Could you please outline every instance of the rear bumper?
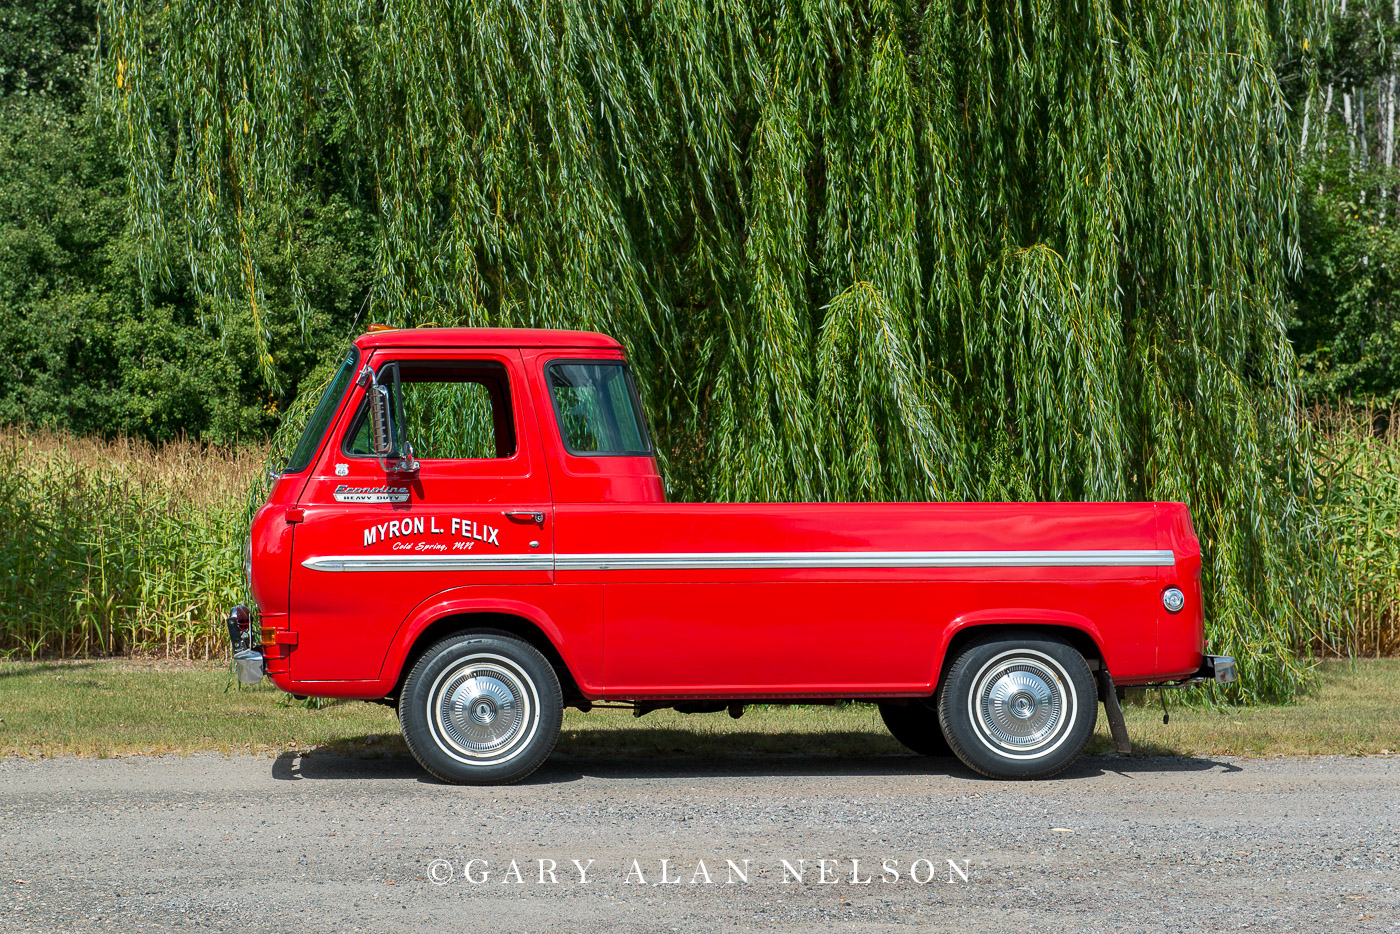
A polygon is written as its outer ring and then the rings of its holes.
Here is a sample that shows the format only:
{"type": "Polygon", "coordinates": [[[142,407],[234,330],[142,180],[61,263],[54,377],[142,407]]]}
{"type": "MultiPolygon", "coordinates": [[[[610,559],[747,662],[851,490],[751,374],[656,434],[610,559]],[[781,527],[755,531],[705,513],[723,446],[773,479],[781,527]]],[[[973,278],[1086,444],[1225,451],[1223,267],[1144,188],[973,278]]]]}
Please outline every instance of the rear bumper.
{"type": "Polygon", "coordinates": [[[1202,660],[1202,664],[1192,682],[1214,681],[1219,684],[1229,684],[1238,680],[1236,664],[1234,657],[1205,655],[1202,660]]]}
{"type": "Polygon", "coordinates": [[[1178,680],[1144,683],[1131,682],[1119,685],[1121,687],[1141,689],[1155,689],[1185,687],[1205,683],[1214,683],[1222,685],[1233,683],[1238,679],[1235,658],[1228,656],[1203,655],[1201,663],[1197,671],[1193,674],[1178,680]]]}

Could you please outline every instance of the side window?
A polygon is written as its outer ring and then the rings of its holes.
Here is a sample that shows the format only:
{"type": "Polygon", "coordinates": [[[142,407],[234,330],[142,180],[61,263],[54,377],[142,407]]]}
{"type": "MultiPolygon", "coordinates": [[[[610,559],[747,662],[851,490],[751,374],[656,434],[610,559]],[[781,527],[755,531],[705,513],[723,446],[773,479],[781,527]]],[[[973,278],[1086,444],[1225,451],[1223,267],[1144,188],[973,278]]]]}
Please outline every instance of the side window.
{"type": "Polygon", "coordinates": [[[560,362],[551,363],[547,369],[547,380],[561,436],[569,452],[578,455],[649,455],[651,451],[634,386],[626,366],[617,362],[560,362]]]}
{"type": "MultiPolygon", "coordinates": [[[[389,385],[384,372],[397,365],[398,371],[396,408],[403,415],[400,437],[412,445],[414,456],[422,460],[507,459],[517,452],[507,370],[502,364],[486,361],[402,361],[382,368],[379,377],[389,385]]],[[[362,406],[344,449],[347,456],[372,457],[367,413],[362,406]]]]}

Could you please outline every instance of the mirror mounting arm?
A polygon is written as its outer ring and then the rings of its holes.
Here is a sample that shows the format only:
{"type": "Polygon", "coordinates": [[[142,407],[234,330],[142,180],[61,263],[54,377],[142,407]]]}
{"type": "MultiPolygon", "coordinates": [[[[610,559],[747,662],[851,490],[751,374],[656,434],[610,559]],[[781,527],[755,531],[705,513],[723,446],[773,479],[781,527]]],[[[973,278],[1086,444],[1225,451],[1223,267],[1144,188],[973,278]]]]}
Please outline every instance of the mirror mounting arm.
{"type": "Polygon", "coordinates": [[[397,458],[381,458],[381,464],[387,473],[416,474],[420,471],[420,462],[414,458],[411,443],[405,442],[404,456],[397,458]]]}

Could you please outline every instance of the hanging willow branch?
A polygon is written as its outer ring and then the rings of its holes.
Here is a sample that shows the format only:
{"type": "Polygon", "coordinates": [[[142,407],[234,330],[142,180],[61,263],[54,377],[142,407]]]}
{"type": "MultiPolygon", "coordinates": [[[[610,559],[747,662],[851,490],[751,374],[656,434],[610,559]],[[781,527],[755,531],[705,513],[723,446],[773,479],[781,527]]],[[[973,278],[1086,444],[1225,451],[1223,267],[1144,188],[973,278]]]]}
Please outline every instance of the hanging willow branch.
{"type": "MultiPolygon", "coordinates": [[[[976,498],[1185,499],[1206,545],[1212,647],[1241,657],[1243,695],[1288,697],[1307,677],[1293,652],[1329,620],[1317,584],[1321,552],[1284,328],[1283,276],[1295,258],[1292,143],[1275,73],[1273,23],[1315,39],[1321,21],[1310,8],[1252,2],[828,2],[824,0],[568,0],[550,5],[509,0],[264,0],[106,1],[102,79],[121,132],[146,275],[186,261],[209,297],[264,307],[256,230],[283,229],[282,250],[296,264],[290,203],[313,175],[338,177],[379,219],[371,321],[564,326],[607,330],[628,344],[644,385],[674,492],[684,498],[859,500],[976,498]]],[[[263,338],[263,371],[278,350],[263,338]]]]}

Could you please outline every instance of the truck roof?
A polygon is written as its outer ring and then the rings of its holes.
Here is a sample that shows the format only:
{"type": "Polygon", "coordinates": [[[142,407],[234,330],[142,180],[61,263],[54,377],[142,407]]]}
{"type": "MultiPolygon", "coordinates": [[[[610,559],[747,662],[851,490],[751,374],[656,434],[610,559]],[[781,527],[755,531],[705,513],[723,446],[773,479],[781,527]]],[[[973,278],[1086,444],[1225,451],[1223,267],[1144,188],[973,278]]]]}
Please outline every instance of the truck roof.
{"type": "Polygon", "coordinates": [[[621,344],[610,336],[595,332],[554,329],[512,328],[445,328],[423,327],[417,328],[377,330],[361,335],[354,343],[362,349],[386,347],[440,347],[444,348],[527,347],[549,347],[621,350],[621,344]]]}

